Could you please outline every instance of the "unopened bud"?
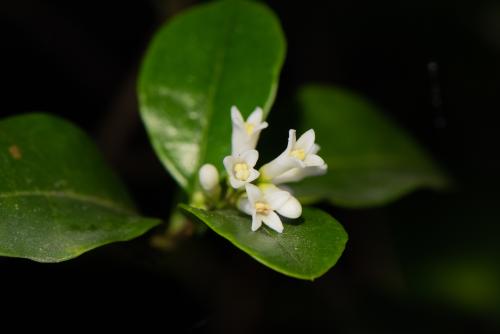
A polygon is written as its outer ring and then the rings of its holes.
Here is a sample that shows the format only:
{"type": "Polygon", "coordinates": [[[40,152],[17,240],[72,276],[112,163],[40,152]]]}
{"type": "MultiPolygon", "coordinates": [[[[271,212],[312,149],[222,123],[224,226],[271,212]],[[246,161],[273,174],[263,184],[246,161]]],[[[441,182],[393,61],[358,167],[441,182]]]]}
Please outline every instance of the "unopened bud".
{"type": "Polygon", "coordinates": [[[218,188],[219,184],[219,175],[217,169],[211,164],[204,164],[199,171],[199,181],[202,188],[205,192],[210,193],[214,192],[218,188]]]}

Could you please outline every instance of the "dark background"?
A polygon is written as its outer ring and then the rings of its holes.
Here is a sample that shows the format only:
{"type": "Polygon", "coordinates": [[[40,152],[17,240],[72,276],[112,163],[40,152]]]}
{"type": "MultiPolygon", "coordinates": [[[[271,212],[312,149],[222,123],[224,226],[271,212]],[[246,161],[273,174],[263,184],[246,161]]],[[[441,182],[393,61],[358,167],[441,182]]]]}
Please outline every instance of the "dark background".
{"type": "MultiPolygon", "coordinates": [[[[55,324],[67,317],[82,327],[100,319],[114,326],[159,326],[161,331],[254,333],[266,330],[349,333],[419,333],[423,332],[500,333],[500,257],[498,199],[498,124],[495,117],[500,109],[500,3],[496,1],[387,1],[322,1],[294,2],[273,0],[266,2],[280,18],[288,40],[288,52],[272,120],[277,119],[300,85],[307,82],[327,82],[354,89],[382,106],[386,112],[414,135],[454,177],[457,186],[447,194],[419,191],[383,208],[360,210],[328,209],[347,229],[351,240],[337,266],[313,283],[286,278],[262,266],[211,233],[178,243],[176,250],[162,251],[150,247],[150,237],[162,227],[132,242],[105,246],[66,263],[39,264],[19,259],[0,259],[0,282],[2,286],[2,303],[9,311],[0,317],[4,321],[15,315],[48,319],[55,324]]],[[[107,159],[124,179],[143,214],[166,218],[175,185],[154,155],[138,116],[135,86],[137,70],[148,43],[156,29],[171,16],[198,1],[153,0],[147,1],[62,1],[8,0],[0,2],[1,72],[2,86],[0,115],[4,117],[30,111],[47,111],[75,122],[93,137],[107,159]]]]}

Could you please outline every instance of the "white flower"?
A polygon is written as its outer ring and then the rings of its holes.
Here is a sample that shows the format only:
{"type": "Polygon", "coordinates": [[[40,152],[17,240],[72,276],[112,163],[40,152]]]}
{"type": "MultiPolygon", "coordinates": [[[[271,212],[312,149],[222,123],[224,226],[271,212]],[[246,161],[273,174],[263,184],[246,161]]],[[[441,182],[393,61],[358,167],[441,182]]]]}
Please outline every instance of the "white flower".
{"type": "Polygon", "coordinates": [[[294,168],[274,178],[272,181],[275,184],[287,183],[300,181],[305,178],[311,176],[317,176],[324,175],[327,171],[327,165],[325,164],[321,166],[315,166],[300,168],[294,168]]]}
{"type": "Polygon", "coordinates": [[[289,192],[281,190],[272,184],[264,184],[260,188],[252,184],[246,184],[246,197],[242,197],[238,202],[238,208],[244,212],[252,216],[252,231],[256,231],[263,223],[279,233],[283,232],[283,225],[280,218],[276,213],[277,212],[284,217],[293,218],[301,217],[302,209],[301,205],[289,192]]]}
{"type": "Polygon", "coordinates": [[[199,181],[202,188],[206,193],[211,193],[215,191],[219,186],[219,175],[217,170],[214,165],[210,164],[204,164],[199,171],[199,181]]]}
{"type": "Polygon", "coordinates": [[[226,170],[229,176],[229,180],[232,187],[237,189],[252,181],[256,180],[260,175],[258,171],[254,169],[254,167],[258,159],[258,152],[255,150],[249,150],[237,155],[226,156],[223,161],[226,170]]]}
{"type": "Polygon", "coordinates": [[[268,126],[268,122],[262,122],[263,112],[261,108],[257,107],[250,115],[245,122],[240,112],[236,106],[232,106],[231,110],[232,128],[232,155],[240,154],[248,150],[252,150],[256,148],[257,142],[261,131],[268,126]]]}
{"type": "Polygon", "coordinates": [[[275,183],[279,183],[297,181],[308,175],[318,175],[325,172],[327,167],[323,159],[316,154],[319,150],[319,146],[315,144],[315,134],[313,128],[307,131],[296,141],[296,131],[292,129],[289,132],[289,137],[287,147],[277,158],[262,167],[260,171],[263,179],[275,183]]]}
{"type": "MultiPolygon", "coordinates": [[[[304,167],[294,168],[274,178],[272,183],[277,184],[295,182],[300,181],[306,177],[324,175],[327,171],[327,167],[328,167],[326,163],[318,166],[308,166],[304,167]]],[[[320,148],[318,144],[314,144],[312,151],[311,149],[311,154],[316,154],[320,148]]]]}

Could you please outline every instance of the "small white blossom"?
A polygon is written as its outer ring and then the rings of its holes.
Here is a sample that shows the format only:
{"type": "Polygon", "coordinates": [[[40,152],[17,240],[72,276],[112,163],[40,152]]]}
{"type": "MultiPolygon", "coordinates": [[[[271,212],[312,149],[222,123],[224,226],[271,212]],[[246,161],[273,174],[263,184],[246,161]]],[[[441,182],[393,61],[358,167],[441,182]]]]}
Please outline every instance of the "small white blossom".
{"type": "Polygon", "coordinates": [[[327,164],[320,166],[315,166],[300,168],[294,168],[278,176],[273,179],[273,183],[276,184],[288,183],[301,181],[303,179],[307,177],[324,175],[327,171],[327,164]]]}
{"type": "Polygon", "coordinates": [[[315,134],[313,128],[307,131],[296,141],[296,131],[292,129],[289,132],[289,137],[287,147],[277,158],[262,167],[260,171],[263,179],[275,183],[279,183],[297,181],[308,175],[318,175],[326,171],[327,166],[322,158],[316,154],[319,150],[319,146],[315,144],[315,134]]]}
{"type": "Polygon", "coordinates": [[[254,167],[258,159],[258,152],[255,150],[249,150],[237,155],[226,156],[223,161],[223,163],[227,172],[231,186],[236,189],[242,187],[246,184],[251,182],[257,179],[260,175],[258,171],[254,169],[254,167]]]}
{"type": "Polygon", "coordinates": [[[204,164],[199,171],[199,181],[202,188],[206,193],[211,193],[219,187],[219,175],[217,170],[214,165],[210,164],[204,164]]]}
{"type": "Polygon", "coordinates": [[[257,142],[261,131],[268,126],[268,122],[262,122],[263,112],[261,108],[257,107],[250,115],[245,122],[240,112],[236,106],[231,107],[232,131],[232,155],[240,154],[248,150],[252,150],[256,148],[257,142]]]}
{"type": "Polygon", "coordinates": [[[280,218],[276,212],[285,217],[292,218],[296,218],[300,217],[302,210],[301,204],[288,192],[282,190],[271,184],[263,184],[260,188],[252,184],[246,184],[246,195],[239,199],[237,206],[240,210],[252,216],[252,231],[256,231],[263,223],[279,233],[283,232],[283,225],[280,218]]]}
{"type": "MultiPolygon", "coordinates": [[[[318,166],[308,166],[304,167],[294,168],[274,178],[273,181],[274,184],[278,184],[294,182],[298,182],[307,177],[324,175],[327,171],[328,167],[326,163],[318,166]]],[[[314,144],[313,148],[311,152],[312,154],[316,154],[320,148],[318,144],[314,144]]]]}

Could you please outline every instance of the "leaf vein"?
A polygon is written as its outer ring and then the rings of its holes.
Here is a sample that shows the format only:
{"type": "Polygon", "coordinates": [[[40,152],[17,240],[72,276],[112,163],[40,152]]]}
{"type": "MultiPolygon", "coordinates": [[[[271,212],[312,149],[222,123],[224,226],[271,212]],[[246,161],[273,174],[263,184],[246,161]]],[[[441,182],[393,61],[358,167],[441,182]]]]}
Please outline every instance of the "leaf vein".
{"type": "Polygon", "coordinates": [[[304,263],[299,259],[290,251],[276,239],[273,236],[270,231],[269,232],[266,228],[262,228],[269,236],[273,238],[280,248],[294,260],[297,264],[301,265],[304,263]]]}
{"type": "Polygon", "coordinates": [[[49,198],[53,197],[58,198],[64,198],[77,201],[86,203],[98,206],[114,211],[118,213],[127,214],[136,214],[133,210],[127,208],[113,201],[103,198],[95,196],[89,195],[81,194],[71,191],[51,191],[38,190],[34,191],[18,191],[6,193],[0,193],[0,199],[3,199],[19,197],[44,197],[49,198]]]}
{"type": "Polygon", "coordinates": [[[207,123],[203,130],[203,133],[201,139],[201,144],[203,148],[200,152],[198,167],[205,162],[207,153],[209,129],[214,113],[214,102],[219,84],[224,70],[224,61],[226,57],[226,49],[224,46],[228,44],[230,37],[233,32],[236,20],[234,11],[229,17],[229,19],[226,24],[227,26],[226,34],[224,35],[223,46],[216,55],[216,59],[213,71],[213,77],[211,85],[209,87],[207,94],[207,123]]]}

